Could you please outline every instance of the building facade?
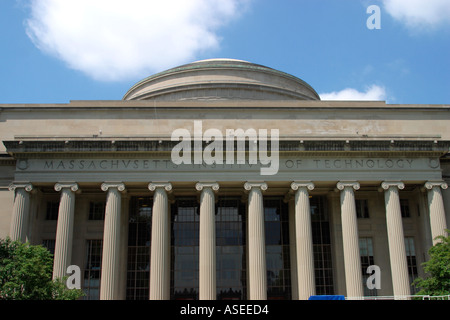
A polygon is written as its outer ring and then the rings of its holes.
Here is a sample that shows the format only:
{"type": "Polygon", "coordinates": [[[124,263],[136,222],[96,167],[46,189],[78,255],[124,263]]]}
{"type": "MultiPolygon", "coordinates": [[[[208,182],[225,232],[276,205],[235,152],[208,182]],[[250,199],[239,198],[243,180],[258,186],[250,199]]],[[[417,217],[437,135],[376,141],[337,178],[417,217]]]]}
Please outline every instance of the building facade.
{"type": "Polygon", "coordinates": [[[70,265],[79,266],[87,299],[308,299],[311,295],[338,294],[354,300],[369,296],[393,296],[400,298],[414,294],[413,279],[424,274],[421,264],[427,260],[427,252],[439,235],[445,235],[449,218],[450,196],[447,185],[449,179],[450,105],[389,105],[381,101],[322,101],[311,86],[290,74],[244,61],[227,59],[213,59],[191,63],[150,76],[133,86],[120,101],[72,101],[66,104],[0,104],[0,133],[3,142],[0,151],[0,236],[46,246],[54,255],[54,278],[64,277],[70,265]],[[366,285],[372,269],[368,266],[378,266],[380,273],[380,282],[376,289],[366,285]]]}

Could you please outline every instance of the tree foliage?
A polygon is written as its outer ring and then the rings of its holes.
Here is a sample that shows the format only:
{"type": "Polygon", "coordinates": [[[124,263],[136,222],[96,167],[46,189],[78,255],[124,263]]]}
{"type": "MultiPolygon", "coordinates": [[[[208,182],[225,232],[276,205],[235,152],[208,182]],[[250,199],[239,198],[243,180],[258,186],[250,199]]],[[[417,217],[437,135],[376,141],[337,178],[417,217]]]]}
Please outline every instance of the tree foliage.
{"type": "Polygon", "coordinates": [[[6,239],[0,239],[0,299],[15,300],[73,300],[78,298],[83,295],[82,291],[77,289],[68,289],[65,284],[65,279],[57,280],[52,280],[53,258],[51,253],[44,247],[39,245],[35,246],[28,243],[22,243],[18,241],[12,241],[8,238],[6,239]]]}
{"type": "Polygon", "coordinates": [[[423,263],[424,270],[428,275],[428,277],[424,279],[420,278],[416,279],[413,284],[417,287],[421,289],[416,295],[432,295],[436,296],[445,295],[450,295],[450,236],[440,236],[436,237],[441,241],[438,242],[428,251],[430,258],[427,262],[423,263]]]}

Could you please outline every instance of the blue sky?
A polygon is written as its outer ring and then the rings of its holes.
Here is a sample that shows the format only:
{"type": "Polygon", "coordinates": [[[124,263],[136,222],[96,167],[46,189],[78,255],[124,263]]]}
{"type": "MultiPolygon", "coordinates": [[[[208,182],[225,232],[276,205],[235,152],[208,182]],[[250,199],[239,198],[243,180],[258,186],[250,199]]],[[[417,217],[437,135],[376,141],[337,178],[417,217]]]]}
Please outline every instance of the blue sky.
{"type": "Polygon", "coordinates": [[[324,99],[365,100],[384,100],[392,104],[450,104],[450,1],[446,0],[172,0],[159,1],[139,0],[4,0],[0,2],[0,70],[2,78],[0,89],[0,103],[67,103],[71,100],[119,100],[134,83],[154,73],[192,61],[213,58],[228,58],[241,59],[271,67],[294,75],[309,83],[324,99]],[[372,15],[365,11],[372,4],[380,7],[381,29],[367,29],[366,22],[372,15]]]}

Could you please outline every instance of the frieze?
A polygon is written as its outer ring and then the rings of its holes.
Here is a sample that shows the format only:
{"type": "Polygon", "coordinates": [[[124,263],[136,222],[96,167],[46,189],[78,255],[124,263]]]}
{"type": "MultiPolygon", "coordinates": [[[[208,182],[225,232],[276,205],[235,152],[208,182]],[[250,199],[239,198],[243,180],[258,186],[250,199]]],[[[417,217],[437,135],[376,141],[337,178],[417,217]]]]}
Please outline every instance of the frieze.
{"type": "MultiPolygon", "coordinates": [[[[17,162],[16,168],[18,172],[75,172],[79,171],[94,172],[117,171],[156,171],[165,170],[169,171],[184,170],[194,171],[199,170],[239,171],[244,170],[249,171],[256,170],[265,165],[259,164],[225,164],[182,164],[178,165],[174,163],[169,159],[115,159],[22,159],[17,162]]],[[[329,171],[350,170],[394,170],[398,171],[407,170],[433,169],[440,170],[440,163],[438,158],[280,158],[279,163],[280,170],[288,171],[293,170],[297,171],[320,170],[329,171]]]]}

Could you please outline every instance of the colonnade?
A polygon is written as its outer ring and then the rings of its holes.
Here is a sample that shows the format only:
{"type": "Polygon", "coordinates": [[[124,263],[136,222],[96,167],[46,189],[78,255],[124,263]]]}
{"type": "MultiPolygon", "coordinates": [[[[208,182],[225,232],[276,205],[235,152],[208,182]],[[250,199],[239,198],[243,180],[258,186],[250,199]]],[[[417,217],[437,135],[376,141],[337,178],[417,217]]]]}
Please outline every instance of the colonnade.
{"type": "MultiPolygon", "coordinates": [[[[150,182],[147,187],[153,194],[150,282],[150,300],[165,300],[170,298],[170,227],[168,193],[172,191],[172,184],[168,182],[150,182]]],[[[266,182],[249,181],[244,183],[244,188],[248,195],[247,209],[248,235],[248,296],[250,300],[267,300],[267,286],[264,219],[263,192],[269,188],[266,182]]],[[[106,300],[119,299],[119,252],[121,209],[121,194],[127,190],[123,182],[104,182],[100,188],[107,193],[104,226],[100,299],[106,300]]],[[[293,181],[290,187],[295,194],[295,236],[298,298],[304,300],[315,294],[313,246],[309,194],[316,187],[312,181],[293,181]]],[[[198,182],[195,187],[200,194],[199,277],[199,298],[203,300],[212,300],[216,298],[216,255],[215,232],[215,198],[220,186],[218,182],[198,182]]],[[[355,199],[355,191],[360,190],[360,183],[356,181],[339,181],[336,186],[340,193],[342,234],[346,287],[346,295],[348,299],[360,299],[363,295],[363,287],[355,199]]],[[[400,181],[384,181],[379,188],[384,192],[387,229],[393,286],[393,295],[399,298],[409,296],[410,291],[399,196],[399,191],[406,186],[400,181]]],[[[74,217],[75,194],[80,189],[76,182],[58,182],[54,187],[60,194],[60,201],[56,235],[53,277],[58,278],[65,276],[71,259],[74,217]]],[[[30,194],[34,189],[32,183],[11,183],[10,188],[15,194],[10,233],[11,240],[26,241],[26,234],[30,204],[30,194]]],[[[433,239],[440,235],[444,235],[447,227],[441,189],[447,189],[447,184],[442,181],[427,181],[423,187],[427,190],[431,232],[433,239]]]]}

